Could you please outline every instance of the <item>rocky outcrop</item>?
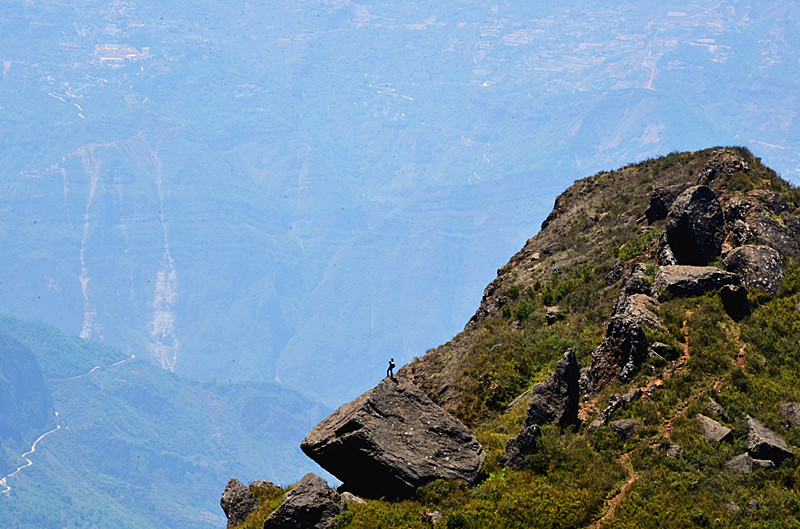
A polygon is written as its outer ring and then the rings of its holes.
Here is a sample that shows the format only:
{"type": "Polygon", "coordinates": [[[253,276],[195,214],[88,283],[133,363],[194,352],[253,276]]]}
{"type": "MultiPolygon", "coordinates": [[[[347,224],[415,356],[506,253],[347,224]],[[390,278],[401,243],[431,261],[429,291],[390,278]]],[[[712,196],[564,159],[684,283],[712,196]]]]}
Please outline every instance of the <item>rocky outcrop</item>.
{"type": "Polygon", "coordinates": [[[651,193],[647,210],[644,212],[649,224],[666,218],[672,205],[678,197],[689,187],[688,184],[683,183],[670,186],[657,188],[651,193]]]}
{"type": "Polygon", "coordinates": [[[235,478],[231,478],[227,484],[221,497],[220,504],[228,520],[227,527],[232,528],[243,523],[247,518],[258,506],[258,501],[249,488],[245,486],[235,478]]]}
{"type": "Polygon", "coordinates": [[[614,307],[606,329],[604,340],[592,353],[592,361],[588,379],[593,390],[598,389],[615,379],[627,380],[643,362],[649,352],[643,325],[658,330],[664,330],[661,321],[654,312],[659,303],[649,295],[652,289],[644,265],[638,264],[631,272],[614,307]]]}
{"type": "Polygon", "coordinates": [[[571,349],[565,352],[557,364],[555,371],[543,382],[536,385],[532,388],[530,401],[525,422],[525,426],[549,424],[553,423],[565,426],[578,423],[578,413],[580,393],[579,388],[580,369],[575,356],[574,350],[571,349]]]}
{"type": "Polygon", "coordinates": [[[707,292],[715,291],[726,285],[740,285],[740,280],[737,275],[714,267],[676,265],[672,266],[663,266],[658,269],[654,283],[654,290],[660,299],[675,297],[688,297],[701,295],[707,292]]]}
{"type": "Polygon", "coordinates": [[[749,289],[758,289],[768,292],[773,295],[777,294],[784,277],[783,263],[780,255],[775,249],[761,245],[746,245],[734,249],[728,253],[722,261],[722,265],[724,269],[739,276],[743,284],[749,289]]]}
{"type": "Polygon", "coordinates": [[[705,439],[714,443],[729,442],[733,441],[733,435],[732,430],[724,426],[718,422],[702,414],[698,414],[695,419],[705,439]]]}
{"type": "Polygon", "coordinates": [[[711,159],[704,166],[697,179],[697,184],[707,185],[722,175],[732,175],[738,172],[749,171],[749,166],[745,160],[739,155],[726,151],[717,151],[711,159]]]}
{"type": "Polygon", "coordinates": [[[637,264],[633,269],[627,278],[623,288],[622,294],[618,301],[621,300],[627,299],[633,295],[638,294],[649,296],[652,294],[652,289],[651,282],[647,275],[647,270],[645,266],[641,264],[637,264]]]}
{"type": "Polygon", "coordinates": [[[676,198],[668,214],[666,226],[666,239],[678,264],[695,265],[705,265],[719,255],[727,232],[722,209],[715,193],[708,186],[698,185],[687,189],[676,198]]]}
{"type": "Polygon", "coordinates": [[[794,457],[794,455],[782,438],[772,431],[766,428],[755,419],[748,416],[746,422],[749,429],[748,438],[748,453],[755,459],[764,459],[772,461],[778,466],[783,460],[794,457]]]}
{"type": "Polygon", "coordinates": [[[536,449],[538,440],[541,436],[541,430],[538,425],[534,424],[529,426],[525,426],[517,437],[508,440],[506,444],[506,451],[499,459],[499,463],[504,466],[520,470],[526,466],[528,456],[534,453],[536,449]]]}
{"type": "Polygon", "coordinates": [[[258,489],[267,493],[276,491],[280,489],[281,487],[267,480],[261,479],[250,483],[249,487],[252,491],[252,489],[258,489]]]}
{"type": "Polygon", "coordinates": [[[333,518],[344,510],[345,504],[338,492],[328,486],[323,479],[312,473],[307,473],[284,498],[280,506],[272,512],[263,525],[263,529],[328,529],[331,525],[333,518]]]}
{"type": "Polygon", "coordinates": [[[301,449],[316,462],[343,482],[344,489],[366,497],[404,497],[412,494],[417,487],[439,478],[463,480],[468,483],[474,483],[486,457],[481,445],[464,425],[445,411],[412,383],[386,378],[374,388],[338,409],[311,430],[301,445],[301,449]]]}
{"type": "Polygon", "coordinates": [[[619,314],[611,317],[607,325],[604,340],[592,353],[592,360],[590,376],[593,390],[597,390],[617,378],[624,381],[630,377],[647,356],[647,340],[643,328],[638,321],[626,314],[619,314]]]}
{"type": "Polygon", "coordinates": [[[800,428],[800,403],[787,403],[780,406],[780,411],[783,416],[788,422],[790,424],[796,428],[800,428]]]}

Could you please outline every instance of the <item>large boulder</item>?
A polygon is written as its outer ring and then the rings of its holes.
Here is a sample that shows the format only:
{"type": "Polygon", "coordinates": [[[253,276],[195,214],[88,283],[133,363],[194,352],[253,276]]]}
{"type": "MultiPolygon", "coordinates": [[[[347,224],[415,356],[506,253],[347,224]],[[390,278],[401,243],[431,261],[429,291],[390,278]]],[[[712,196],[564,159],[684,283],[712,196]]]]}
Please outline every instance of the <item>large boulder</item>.
{"type": "Polygon", "coordinates": [[[698,414],[695,419],[705,439],[714,443],[729,442],[733,441],[733,435],[732,430],[728,428],[716,421],[702,414],[698,414]]]}
{"type": "Polygon", "coordinates": [[[722,261],[722,265],[725,270],[737,274],[748,289],[758,289],[768,292],[773,295],[777,294],[784,277],[784,268],[780,254],[773,248],[761,245],[746,245],[731,250],[722,261]]]}
{"type": "Polygon", "coordinates": [[[525,425],[528,426],[554,423],[564,426],[578,423],[578,413],[580,393],[579,388],[580,369],[575,356],[574,350],[568,349],[557,363],[555,371],[543,382],[534,386],[532,390],[525,425]]]}
{"type": "Polygon", "coordinates": [[[243,523],[246,519],[258,506],[258,501],[249,488],[245,486],[235,478],[231,478],[227,484],[221,497],[220,504],[228,520],[227,527],[231,528],[243,523]]]}
{"type": "Polygon", "coordinates": [[[654,283],[654,290],[661,300],[672,297],[688,297],[701,295],[707,292],[715,291],[726,285],[740,285],[740,279],[737,275],[714,267],[678,265],[659,267],[654,283]]]}
{"type": "Polygon", "coordinates": [[[534,425],[525,426],[517,437],[509,439],[506,444],[506,452],[499,459],[499,463],[504,466],[520,470],[527,465],[528,456],[534,453],[536,449],[538,440],[541,436],[541,430],[539,425],[533,424],[534,425]]]}
{"type": "Polygon", "coordinates": [[[407,497],[418,487],[439,478],[462,480],[471,484],[476,480],[486,456],[479,442],[462,423],[450,415],[412,383],[386,378],[375,387],[338,409],[311,430],[302,443],[301,448],[307,455],[343,482],[344,489],[366,497],[407,497]]]}
{"type": "Polygon", "coordinates": [[[345,503],[337,491],[329,487],[323,479],[312,473],[307,473],[284,498],[280,506],[272,512],[263,525],[263,529],[328,529],[331,525],[333,518],[344,510],[345,503]]]}
{"type": "Polygon", "coordinates": [[[784,440],[774,432],[761,425],[757,420],[747,415],[746,420],[749,429],[748,438],[748,453],[755,459],[764,459],[773,461],[776,465],[781,463],[785,459],[791,458],[795,455],[789,448],[784,440]]]}
{"type": "Polygon", "coordinates": [[[684,183],[676,185],[656,188],[651,194],[648,207],[644,214],[650,224],[667,217],[670,208],[678,196],[679,196],[687,189],[688,185],[684,183]]]}
{"type": "Polygon", "coordinates": [[[666,237],[673,254],[679,264],[696,265],[705,265],[719,255],[727,232],[722,209],[716,195],[712,189],[704,185],[689,187],[675,199],[668,215],[666,226],[666,237]]]}

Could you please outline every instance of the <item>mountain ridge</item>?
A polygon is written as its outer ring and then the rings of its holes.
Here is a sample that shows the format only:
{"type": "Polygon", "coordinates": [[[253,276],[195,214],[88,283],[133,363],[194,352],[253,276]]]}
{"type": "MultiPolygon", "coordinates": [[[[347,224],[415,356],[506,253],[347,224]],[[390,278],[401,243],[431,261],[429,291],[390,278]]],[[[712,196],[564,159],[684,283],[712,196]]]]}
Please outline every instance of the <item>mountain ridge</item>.
{"type": "MultiPolygon", "coordinates": [[[[481,479],[471,486],[441,479],[418,488],[412,499],[401,502],[383,499],[349,504],[327,527],[426,527],[440,519],[449,528],[527,528],[534,518],[542,527],[800,527],[800,500],[795,485],[800,477],[796,446],[800,445],[798,370],[800,363],[792,330],[800,326],[800,270],[796,260],[800,238],[800,193],[742,147],[719,147],[695,152],[675,153],[581,179],[559,196],[541,230],[505,265],[485,291],[480,307],[460,335],[400,369],[398,378],[417,384],[428,396],[470,427],[487,453],[481,479]],[[690,231],[683,238],[706,237],[705,231],[724,230],[725,236],[691,267],[679,261],[690,258],[671,251],[687,214],[690,231]],[[579,423],[548,424],[549,417],[565,417],[550,406],[577,407],[575,387],[580,388],[579,423]],[[552,370],[559,359],[574,366],[552,370]]],[[[257,528],[277,503],[273,492],[242,527],[257,528]]]]}

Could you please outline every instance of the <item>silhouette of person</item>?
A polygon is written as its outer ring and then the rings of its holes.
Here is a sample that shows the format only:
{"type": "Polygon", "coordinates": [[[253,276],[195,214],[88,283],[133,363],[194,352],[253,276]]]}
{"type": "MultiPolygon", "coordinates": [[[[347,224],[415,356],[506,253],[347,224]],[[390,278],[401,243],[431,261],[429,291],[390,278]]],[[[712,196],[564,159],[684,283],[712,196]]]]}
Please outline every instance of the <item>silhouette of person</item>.
{"type": "Polygon", "coordinates": [[[393,379],[393,370],[395,366],[394,360],[395,359],[391,358],[387,369],[387,377],[392,377],[393,379]]]}

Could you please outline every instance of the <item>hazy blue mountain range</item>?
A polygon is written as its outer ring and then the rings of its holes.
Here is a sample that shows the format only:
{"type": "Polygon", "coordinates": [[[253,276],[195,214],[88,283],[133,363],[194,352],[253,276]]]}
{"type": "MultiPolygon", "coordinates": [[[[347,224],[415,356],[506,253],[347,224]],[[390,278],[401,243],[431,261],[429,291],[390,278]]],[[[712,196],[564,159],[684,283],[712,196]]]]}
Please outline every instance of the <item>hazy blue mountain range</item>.
{"type": "Polygon", "coordinates": [[[534,233],[556,192],[578,177],[664,152],[728,143],[747,144],[787,178],[797,178],[797,7],[790,1],[608,5],[600,2],[572,2],[558,6],[500,3],[262,3],[50,2],[35,4],[11,1],[0,6],[0,52],[3,68],[0,111],[9,133],[0,142],[3,165],[0,223],[5,237],[0,305],[18,315],[45,319],[69,333],[105,340],[132,353],[147,350],[155,363],[199,379],[280,380],[332,403],[354,394],[379,375],[388,355],[404,361],[451,337],[466,320],[501,260],[534,233]],[[318,383],[305,385],[310,370],[318,383]]]}
{"type": "Polygon", "coordinates": [[[175,528],[220,527],[225,523],[218,506],[219,491],[234,471],[251,478],[265,477],[277,483],[292,483],[296,473],[318,468],[300,453],[299,441],[329,410],[275,383],[204,383],[188,380],[104,345],[65,336],[50,326],[0,315],[0,463],[0,526],[20,528],[65,527],[175,528]],[[25,467],[9,477],[16,467],[25,467]]]}

